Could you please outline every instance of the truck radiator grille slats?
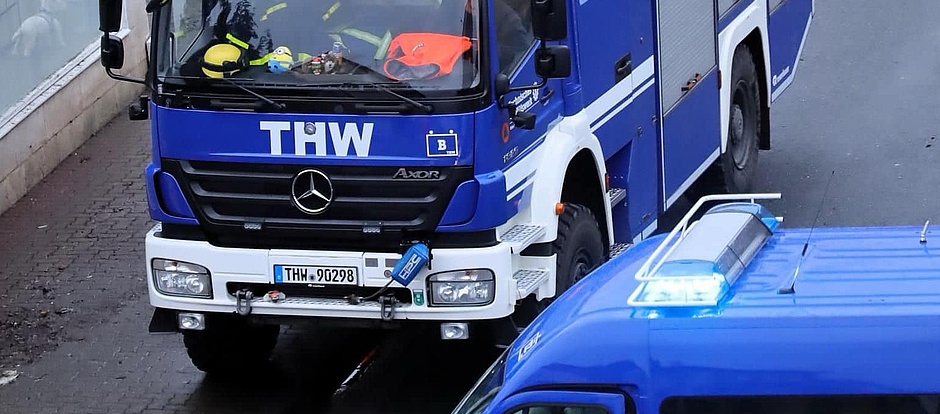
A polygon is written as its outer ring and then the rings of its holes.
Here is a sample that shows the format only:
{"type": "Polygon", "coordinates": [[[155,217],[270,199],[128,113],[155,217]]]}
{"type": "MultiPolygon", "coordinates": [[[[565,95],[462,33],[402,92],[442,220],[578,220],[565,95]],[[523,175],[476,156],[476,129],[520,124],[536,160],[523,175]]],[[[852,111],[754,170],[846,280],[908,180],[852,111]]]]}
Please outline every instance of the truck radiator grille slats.
{"type": "Polygon", "coordinates": [[[410,173],[416,170],[433,171],[432,179],[402,179],[401,167],[369,167],[323,166],[189,161],[164,159],[162,163],[163,169],[175,177],[198,218],[208,239],[216,244],[237,247],[292,247],[316,248],[309,231],[319,231],[320,238],[332,237],[331,249],[345,241],[361,250],[363,239],[381,244],[387,249],[397,246],[403,233],[432,233],[437,226],[457,186],[473,177],[472,167],[406,168],[410,173]],[[315,169],[324,173],[332,183],[333,203],[322,213],[314,215],[303,212],[293,204],[291,192],[294,177],[305,169],[315,169]],[[305,246],[295,246],[291,238],[305,246]]]}

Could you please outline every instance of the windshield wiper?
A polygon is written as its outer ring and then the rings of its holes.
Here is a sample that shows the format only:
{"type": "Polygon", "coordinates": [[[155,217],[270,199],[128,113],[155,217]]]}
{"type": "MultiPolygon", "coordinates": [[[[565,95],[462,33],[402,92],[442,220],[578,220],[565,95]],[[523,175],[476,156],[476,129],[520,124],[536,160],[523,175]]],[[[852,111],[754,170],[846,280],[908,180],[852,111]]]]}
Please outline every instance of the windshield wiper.
{"type": "Polygon", "coordinates": [[[346,61],[349,64],[355,65],[357,70],[361,68],[373,75],[382,79],[383,83],[361,84],[355,84],[351,85],[345,84],[330,85],[342,88],[370,86],[383,92],[393,96],[410,105],[413,109],[417,109],[430,114],[434,108],[430,105],[421,103],[391,90],[384,86],[385,84],[394,85],[401,85],[401,83],[395,82],[387,82],[394,80],[370,67],[347,58],[346,61]]]}
{"type": "Polygon", "coordinates": [[[287,107],[283,104],[270,99],[240,84],[235,82],[230,79],[222,77],[221,79],[234,86],[244,91],[268,104],[279,110],[283,110],[287,107]]]}
{"type": "Polygon", "coordinates": [[[397,98],[403,102],[410,104],[413,108],[421,110],[425,113],[431,113],[433,110],[433,106],[419,102],[398,93],[392,90],[387,88],[381,84],[372,84],[373,87],[397,98]]]}

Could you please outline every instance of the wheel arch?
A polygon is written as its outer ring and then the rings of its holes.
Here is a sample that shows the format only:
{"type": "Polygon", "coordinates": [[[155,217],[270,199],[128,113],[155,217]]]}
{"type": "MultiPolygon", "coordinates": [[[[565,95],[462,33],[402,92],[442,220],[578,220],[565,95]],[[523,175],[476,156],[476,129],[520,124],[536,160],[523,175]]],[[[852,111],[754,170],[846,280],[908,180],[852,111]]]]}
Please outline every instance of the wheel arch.
{"type": "Polygon", "coordinates": [[[600,229],[605,248],[605,256],[609,248],[612,238],[607,225],[609,214],[609,208],[606,198],[606,185],[602,181],[601,175],[597,174],[599,170],[594,157],[588,149],[582,149],[569,162],[560,196],[560,202],[565,203],[579,204],[588,208],[594,215],[600,229]]]}
{"type": "Polygon", "coordinates": [[[599,142],[593,134],[577,125],[557,125],[550,131],[544,144],[533,185],[530,207],[530,220],[546,227],[545,235],[522,254],[543,255],[557,237],[558,219],[555,209],[556,203],[563,202],[583,204],[591,210],[597,220],[605,243],[609,245],[613,235],[610,206],[607,200],[605,180],[606,168],[599,142]],[[574,190],[579,186],[582,190],[574,190]]]}

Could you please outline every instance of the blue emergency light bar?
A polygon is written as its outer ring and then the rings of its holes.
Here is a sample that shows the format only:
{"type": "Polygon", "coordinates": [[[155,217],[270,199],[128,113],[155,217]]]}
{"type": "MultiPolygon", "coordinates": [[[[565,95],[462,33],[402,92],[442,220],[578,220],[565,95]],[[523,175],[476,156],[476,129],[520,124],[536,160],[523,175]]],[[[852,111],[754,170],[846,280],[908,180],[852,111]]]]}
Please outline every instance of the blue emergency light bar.
{"type": "Polygon", "coordinates": [[[628,299],[628,305],[636,307],[712,307],[717,305],[750,262],[754,258],[782,221],[753,200],[760,199],[779,199],[781,194],[744,194],[740,195],[714,195],[701,198],[666,237],[638,271],[635,277],[641,283],[628,299]],[[750,202],[734,202],[722,204],[710,209],[697,221],[689,225],[690,218],[708,201],[735,201],[749,198],[750,202]]]}

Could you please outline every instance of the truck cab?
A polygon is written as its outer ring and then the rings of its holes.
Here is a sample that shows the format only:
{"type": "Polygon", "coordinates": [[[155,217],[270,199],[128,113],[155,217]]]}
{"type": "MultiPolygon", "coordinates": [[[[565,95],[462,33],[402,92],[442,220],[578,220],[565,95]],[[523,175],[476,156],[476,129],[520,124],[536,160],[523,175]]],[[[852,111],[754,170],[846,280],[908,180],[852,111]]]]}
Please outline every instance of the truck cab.
{"type": "Polygon", "coordinates": [[[799,414],[822,413],[936,413],[940,407],[940,382],[929,380],[940,366],[936,351],[940,343],[938,292],[940,288],[940,255],[932,226],[852,228],[780,229],[778,220],[753,201],[718,204],[694,222],[681,223],[673,233],[654,236],[597,269],[595,273],[561,296],[515,341],[466,396],[454,413],[601,413],[718,414],[754,412],[799,414]]]}
{"type": "Polygon", "coordinates": [[[442,340],[489,337],[505,345],[557,296],[609,259],[657,231],[659,217],[686,193],[714,185],[724,190],[746,189],[752,181],[759,149],[770,149],[769,107],[792,81],[814,10],[812,0],[763,1],[463,0],[151,0],[152,28],[147,78],[132,79],[113,72],[123,65],[119,0],[102,0],[102,63],[113,78],[146,84],[150,92],[130,111],[133,118],[151,120],[153,157],[145,172],[151,217],[158,223],[146,235],[146,266],[154,332],[180,332],[200,368],[226,367],[232,358],[265,359],[277,336],[276,324],[312,320],[389,329],[418,323],[439,325],[442,340]],[[213,351],[242,337],[257,338],[225,355],[213,351]]]}

